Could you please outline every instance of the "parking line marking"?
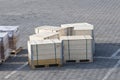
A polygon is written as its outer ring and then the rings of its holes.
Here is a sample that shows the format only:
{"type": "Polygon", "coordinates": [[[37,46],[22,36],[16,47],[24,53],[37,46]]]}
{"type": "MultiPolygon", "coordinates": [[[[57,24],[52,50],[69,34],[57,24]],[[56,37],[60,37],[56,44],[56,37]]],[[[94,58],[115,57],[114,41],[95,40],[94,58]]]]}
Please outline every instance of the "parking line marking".
{"type": "Polygon", "coordinates": [[[113,73],[120,64],[120,59],[114,66],[113,68],[109,70],[102,80],[107,80],[108,78],[112,73],[112,71],[113,73]]]}
{"type": "Polygon", "coordinates": [[[101,56],[97,56],[92,58],[98,58],[107,59],[111,59],[111,57],[107,57],[101,56]]]}
{"type": "Polygon", "coordinates": [[[17,68],[17,69],[13,71],[9,74],[6,76],[5,75],[5,79],[7,79],[18,71],[23,68],[29,63],[27,62],[25,63],[21,66],[17,68]]]}
{"type": "Polygon", "coordinates": [[[111,57],[112,58],[116,56],[120,51],[120,49],[119,49],[114,53],[113,54],[111,57]]]}

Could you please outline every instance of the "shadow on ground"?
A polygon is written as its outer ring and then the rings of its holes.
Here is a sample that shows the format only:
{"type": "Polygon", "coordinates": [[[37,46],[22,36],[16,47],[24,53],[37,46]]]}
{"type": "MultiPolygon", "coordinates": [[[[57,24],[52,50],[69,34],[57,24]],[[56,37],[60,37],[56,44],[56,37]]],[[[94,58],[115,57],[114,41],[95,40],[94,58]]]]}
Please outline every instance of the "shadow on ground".
{"type": "MultiPolygon", "coordinates": [[[[96,69],[100,68],[98,69],[110,68],[114,66],[118,60],[116,59],[94,59],[94,62],[92,63],[68,63],[63,66],[59,68],[58,67],[42,68],[38,68],[35,70],[54,70],[52,69],[56,70],[60,70],[73,69],[96,69]]],[[[26,63],[28,59],[27,56],[27,49],[22,50],[19,54],[18,53],[16,57],[13,56],[9,58],[6,62],[0,65],[0,71],[12,71],[16,69],[24,64],[25,64],[25,61],[26,63]]],[[[120,48],[120,44],[104,43],[96,43],[96,53],[93,55],[96,56],[109,57],[120,48]]],[[[31,70],[29,66],[28,65],[26,66],[22,69],[19,71],[23,70],[23,71],[27,70],[31,70]]]]}
{"type": "Polygon", "coordinates": [[[120,43],[113,43],[115,44],[111,43],[96,43],[95,48],[96,49],[95,54],[94,56],[98,56],[109,57],[114,53],[120,48],[120,43]]]}

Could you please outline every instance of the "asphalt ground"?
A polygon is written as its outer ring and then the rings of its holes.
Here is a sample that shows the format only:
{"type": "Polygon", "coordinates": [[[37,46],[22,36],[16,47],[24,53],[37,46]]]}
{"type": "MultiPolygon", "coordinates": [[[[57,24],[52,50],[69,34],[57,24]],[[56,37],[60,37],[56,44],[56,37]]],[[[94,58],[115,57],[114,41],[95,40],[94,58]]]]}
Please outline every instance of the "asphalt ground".
{"type": "Polygon", "coordinates": [[[119,16],[120,10],[120,0],[10,0],[0,0],[0,25],[19,25],[20,27],[20,37],[19,44],[25,49],[17,55],[16,56],[12,56],[4,63],[0,65],[0,80],[119,80],[120,72],[120,19],[120,14],[119,16]],[[95,29],[94,34],[95,32],[96,52],[94,56],[94,62],[92,63],[85,63],[67,64],[62,67],[41,68],[33,70],[27,65],[27,44],[28,36],[34,33],[34,29],[35,27],[44,25],[59,26],[62,24],[69,23],[75,23],[78,22],[87,22],[94,25],[95,29]]]}

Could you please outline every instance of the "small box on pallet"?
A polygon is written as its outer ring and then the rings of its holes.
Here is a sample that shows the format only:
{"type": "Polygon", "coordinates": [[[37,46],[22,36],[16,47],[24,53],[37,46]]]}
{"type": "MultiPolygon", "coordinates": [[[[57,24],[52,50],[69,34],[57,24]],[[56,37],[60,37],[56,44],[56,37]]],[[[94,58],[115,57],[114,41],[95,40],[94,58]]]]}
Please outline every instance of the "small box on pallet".
{"type": "Polygon", "coordinates": [[[29,64],[33,67],[31,68],[35,68],[35,66],[40,65],[48,66],[52,64],[55,64],[62,65],[62,56],[61,45],[61,41],[57,39],[53,39],[51,40],[40,40],[36,41],[38,40],[34,41],[36,40],[32,41],[28,41],[28,54],[29,64]]]}
{"type": "Polygon", "coordinates": [[[85,35],[87,36],[63,36],[59,38],[62,40],[63,52],[64,58],[64,62],[74,60],[77,62],[81,60],[89,60],[89,62],[92,62],[93,60],[92,61],[93,57],[93,48],[92,41],[92,37],[88,35],[89,36],[85,35]]]}
{"type": "Polygon", "coordinates": [[[0,34],[0,62],[4,61],[10,56],[9,52],[9,48],[8,39],[7,32],[3,32],[1,33],[0,34]]]}

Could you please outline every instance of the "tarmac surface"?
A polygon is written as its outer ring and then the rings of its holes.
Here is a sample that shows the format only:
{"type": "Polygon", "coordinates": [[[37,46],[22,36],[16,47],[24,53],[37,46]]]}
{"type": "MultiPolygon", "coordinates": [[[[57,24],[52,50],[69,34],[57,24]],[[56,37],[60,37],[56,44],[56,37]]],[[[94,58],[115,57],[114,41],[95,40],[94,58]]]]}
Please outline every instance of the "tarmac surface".
{"type": "Polygon", "coordinates": [[[21,33],[20,38],[19,44],[25,49],[17,55],[16,56],[12,56],[4,63],[0,65],[0,80],[120,80],[119,75],[120,77],[120,23],[120,0],[0,0],[0,25],[19,25],[21,33]],[[92,63],[85,63],[67,64],[62,67],[41,68],[33,70],[27,65],[27,44],[28,36],[34,33],[34,28],[38,26],[47,25],[60,26],[60,24],[69,23],[73,23],[76,22],[87,22],[94,25],[95,27],[95,32],[96,52],[94,56],[94,62],[92,63]]]}

